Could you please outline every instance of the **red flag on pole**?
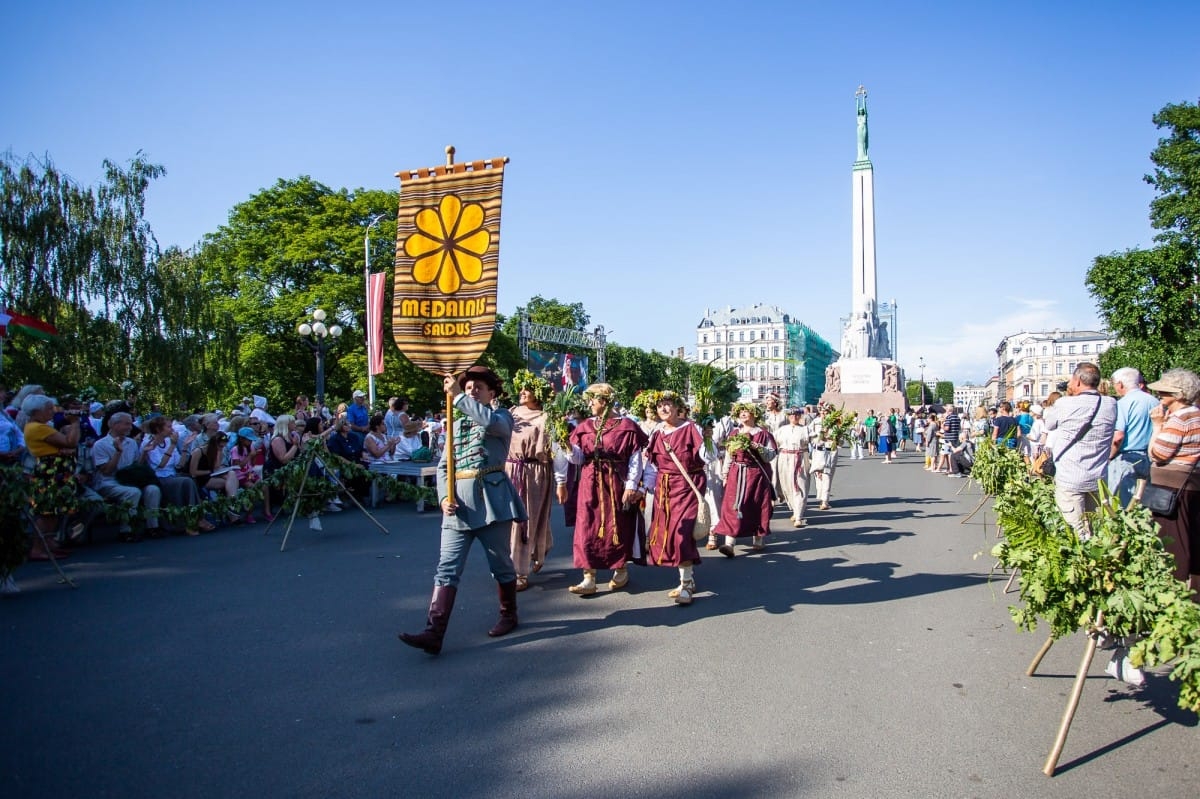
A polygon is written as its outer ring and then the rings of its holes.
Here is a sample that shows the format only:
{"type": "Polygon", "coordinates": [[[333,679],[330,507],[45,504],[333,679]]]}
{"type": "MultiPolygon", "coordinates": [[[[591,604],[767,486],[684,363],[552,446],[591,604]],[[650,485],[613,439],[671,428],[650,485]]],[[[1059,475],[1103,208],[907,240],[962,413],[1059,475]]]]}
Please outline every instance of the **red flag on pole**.
{"type": "Polygon", "coordinates": [[[367,339],[369,366],[369,375],[383,374],[384,370],[384,361],[382,327],[382,311],[384,302],[385,282],[386,277],[385,273],[371,273],[368,293],[367,322],[367,339]]]}
{"type": "Polygon", "coordinates": [[[19,331],[44,340],[59,338],[59,332],[55,326],[42,320],[17,313],[10,308],[4,310],[4,315],[8,318],[6,322],[7,327],[14,331],[19,331]]]}

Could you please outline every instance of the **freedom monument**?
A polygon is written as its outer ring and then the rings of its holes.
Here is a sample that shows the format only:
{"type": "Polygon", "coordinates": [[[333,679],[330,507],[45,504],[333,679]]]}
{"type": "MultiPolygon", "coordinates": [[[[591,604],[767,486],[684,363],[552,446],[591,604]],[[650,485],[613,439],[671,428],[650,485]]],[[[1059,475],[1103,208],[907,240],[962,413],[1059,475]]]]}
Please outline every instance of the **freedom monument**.
{"type": "Polygon", "coordinates": [[[864,417],[869,409],[883,414],[892,408],[904,409],[906,404],[903,388],[903,373],[893,359],[887,326],[878,316],[873,185],[873,165],[868,156],[869,140],[865,87],[860,86],[856,94],[857,140],[857,156],[852,169],[852,309],[841,338],[840,359],[826,369],[826,389],[820,401],[843,407],[864,417]]]}

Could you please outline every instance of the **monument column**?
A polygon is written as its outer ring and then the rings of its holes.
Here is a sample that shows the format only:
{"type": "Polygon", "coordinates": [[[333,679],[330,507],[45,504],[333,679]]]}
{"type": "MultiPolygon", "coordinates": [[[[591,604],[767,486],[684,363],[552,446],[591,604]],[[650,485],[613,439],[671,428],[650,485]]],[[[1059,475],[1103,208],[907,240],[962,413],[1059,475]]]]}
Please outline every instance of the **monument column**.
{"type": "Polygon", "coordinates": [[[865,88],[860,85],[856,94],[857,153],[852,169],[852,311],[844,329],[839,360],[827,371],[826,389],[821,400],[857,412],[861,418],[869,409],[884,413],[889,409],[907,407],[903,392],[904,379],[902,372],[893,360],[886,325],[882,324],[878,314],[874,200],[873,165],[869,157],[869,135],[865,88]]]}
{"type": "Polygon", "coordinates": [[[856,94],[858,152],[852,171],[852,189],[853,239],[852,248],[853,270],[852,308],[856,310],[860,308],[875,312],[877,299],[877,290],[873,188],[873,165],[868,156],[869,138],[865,88],[860,85],[856,94]]]}

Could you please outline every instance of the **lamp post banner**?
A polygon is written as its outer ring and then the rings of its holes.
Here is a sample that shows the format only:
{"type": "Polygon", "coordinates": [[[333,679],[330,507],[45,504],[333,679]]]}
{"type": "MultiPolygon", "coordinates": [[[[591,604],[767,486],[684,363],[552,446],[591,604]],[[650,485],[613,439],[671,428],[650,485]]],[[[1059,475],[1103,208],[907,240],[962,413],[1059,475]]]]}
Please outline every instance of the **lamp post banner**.
{"type": "Polygon", "coordinates": [[[371,273],[369,279],[367,300],[368,333],[367,337],[368,351],[368,371],[370,377],[384,372],[384,364],[382,330],[382,312],[385,290],[386,275],[382,273],[371,273]]]}
{"type": "Polygon", "coordinates": [[[495,325],[498,274],[501,198],[505,157],[485,161],[474,161],[397,173],[401,183],[397,230],[393,308],[393,338],[400,351],[417,366],[435,374],[460,373],[476,363],[491,339],[495,325]]]}

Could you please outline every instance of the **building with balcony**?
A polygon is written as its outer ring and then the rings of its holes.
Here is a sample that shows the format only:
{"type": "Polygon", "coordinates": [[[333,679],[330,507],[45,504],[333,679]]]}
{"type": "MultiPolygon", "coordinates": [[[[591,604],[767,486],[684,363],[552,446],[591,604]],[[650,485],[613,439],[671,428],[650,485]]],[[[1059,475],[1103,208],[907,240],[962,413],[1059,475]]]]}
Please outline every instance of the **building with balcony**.
{"type": "Polygon", "coordinates": [[[711,363],[735,372],[743,398],[757,401],[775,392],[790,406],[816,402],[825,389],[825,369],[838,357],[831,345],[805,325],[797,321],[777,306],[759,303],[745,308],[708,309],[697,327],[695,352],[699,363],[711,363]]]}
{"type": "Polygon", "coordinates": [[[1069,378],[1080,362],[1097,362],[1100,355],[1114,344],[1113,336],[1103,331],[1073,331],[1054,330],[1041,332],[1023,332],[1004,337],[995,351],[999,362],[997,400],[1041,402],[1069,378]]]}

